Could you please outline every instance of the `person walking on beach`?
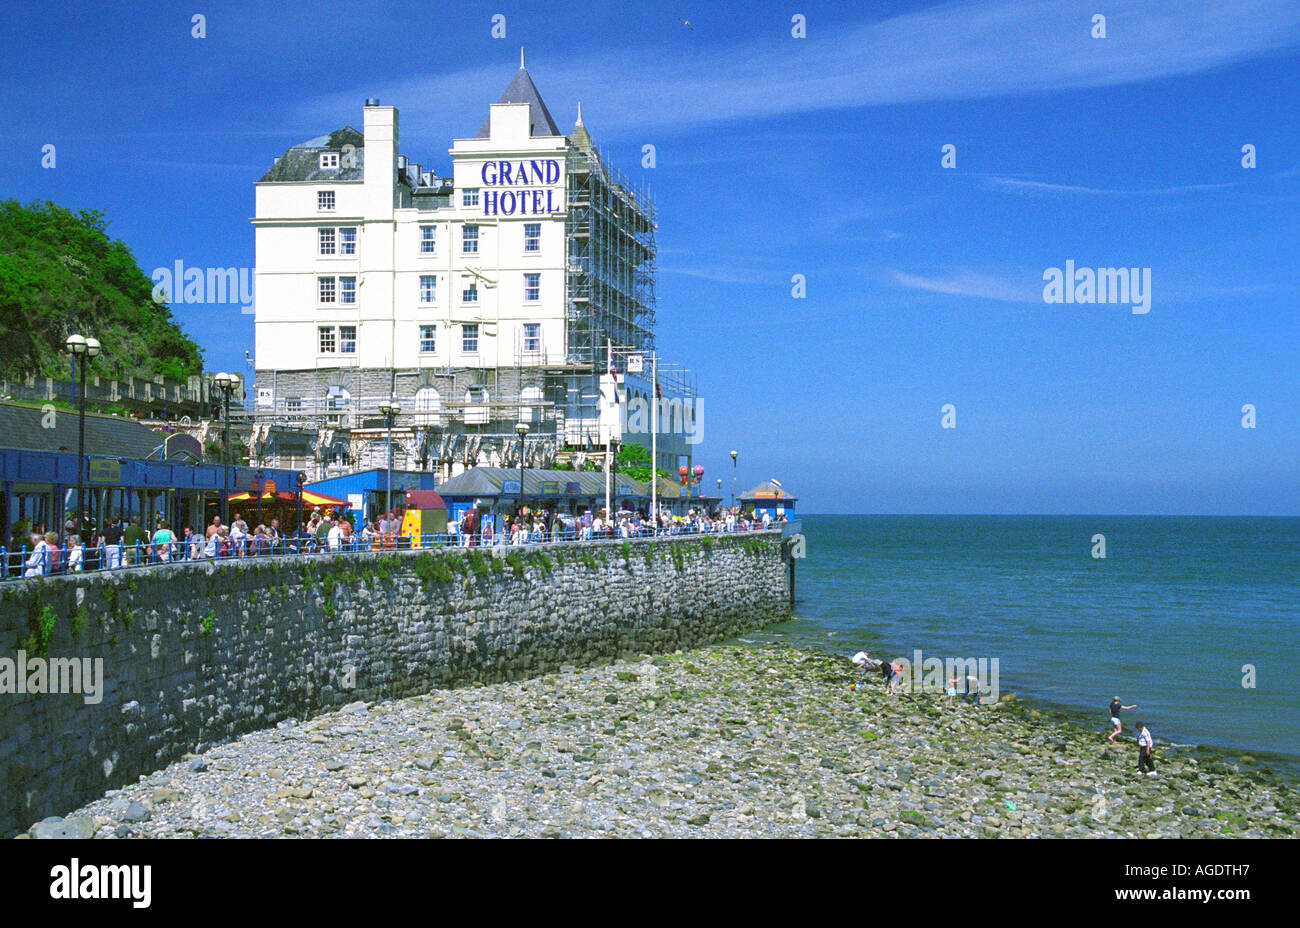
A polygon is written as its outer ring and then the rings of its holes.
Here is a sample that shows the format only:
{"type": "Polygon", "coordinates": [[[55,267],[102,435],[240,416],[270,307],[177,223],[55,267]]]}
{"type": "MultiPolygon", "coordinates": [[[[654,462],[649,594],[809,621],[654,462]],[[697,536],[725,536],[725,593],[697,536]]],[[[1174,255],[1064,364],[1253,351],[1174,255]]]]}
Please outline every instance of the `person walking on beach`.
{"type": "Polygon", "coordinates": [[[1155,776],[1155,765],[1152,757],[1153,739],[1149,729],[1141,721],[1137,725],[1138,737],[1137,741],[1138,747],[1138,770],[1139,774],[1146,772],[1148,776],[1155,776]]]}
{"type": "Polygon", "coordinates": [[[981,698],[981,689],[980,682],[977,676],[971,675],[965,676],[965,692],[963,696],[963,702],[968,702],[973,700],[977,708],[982,707],[981,698]]]}
{"type": "Polygon", "coordinates": [[[949,679],[947,688],[948,708],[955,708],[954,700],[957,694],[957,685],[960,679],[958,676],[954,675],[949,679]]]}
{"type": "Polygon", "coordinates": [[[1113,744],[1117,743],[1116,738],[1120,735],[1122,728],[1120,717],[1121,710],[1138,708],[1137,704],[1129,705],[1122,705],[1119,697],[1115,695],[1109,707],[1110,722],[1113,728],[1108,737],[1108,741],[1113,744]]]}

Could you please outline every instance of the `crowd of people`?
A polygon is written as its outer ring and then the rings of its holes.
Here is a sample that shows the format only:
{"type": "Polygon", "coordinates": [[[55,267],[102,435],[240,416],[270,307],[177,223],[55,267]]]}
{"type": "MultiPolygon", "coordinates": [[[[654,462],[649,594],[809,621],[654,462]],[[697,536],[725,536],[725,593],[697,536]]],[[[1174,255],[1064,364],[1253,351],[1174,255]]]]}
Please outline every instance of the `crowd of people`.
{"type": "MultiPolygon", "coordinates": [[[[411,546],[411,540],[401,534],[401,513],[392,509],[356,527],[349,518],[316,508],[298,530],[284,530],[278,516],[252,526],[238,511],[227,522],[218,513],[202,531],[186,525],[178,534],[161,514],[155,514],[150,528],[140,515],[108,517],[100,528],[93,525],[88,514],[79,522],[69,519],[63,535],[36,525],[0,559],[0,577],[38,577],[56,574],[219,558],[392,549],[411,546]]],[[[694,508],[679,516],[664,511],[652,519],[648,512],[618,511],[610,518],[603,508],[575,514],[524,506],[501,518],[501,528],[494,527],[496,520],[473,507],[447,526],[447,534],[422,538],[422,544],[493,545],[748,531],[768,528],[785,521],[785,516],[726,509],[694,508]]]]}
{"type": "Polygon", "coordinates": [[[683,516],[661,511],[655,519],[647,512],[620,510],[609,516],[603,508],[597,510],[587,509],[581,513],[569,513],[523,506],[503,518],[500,529],[494,527],[495,520],[473,508],[466,510],[457,521],[449,523],[448,529],[454,543],[464,546],[502,544],[520,545],[546,542],[731,532],[765,529],[786,522],[784,514],[774,517],[768,512],[743,512],[738,509],[719,509],[691,508],[683,516]]]}

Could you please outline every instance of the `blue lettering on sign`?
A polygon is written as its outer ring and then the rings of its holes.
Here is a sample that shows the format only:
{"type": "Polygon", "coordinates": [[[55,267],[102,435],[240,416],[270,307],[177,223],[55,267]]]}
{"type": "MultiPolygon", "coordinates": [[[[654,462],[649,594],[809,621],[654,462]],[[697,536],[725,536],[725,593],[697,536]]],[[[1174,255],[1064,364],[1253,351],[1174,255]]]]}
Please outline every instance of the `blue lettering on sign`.
{"type": "MultiPolygon", "coordinates": [[[[559,184],[562,175],[559,161],[555,159],[513,161],[501,160],[483,162],[480,173],[483,185],[487,187],[508,185],[516,187],[559,184]]],[[[555,204],[554,189],[526,189],[522,190],[484,190],[481,195],[483,215],[539,215],[559,212],[563,204],[555,204]]]]}

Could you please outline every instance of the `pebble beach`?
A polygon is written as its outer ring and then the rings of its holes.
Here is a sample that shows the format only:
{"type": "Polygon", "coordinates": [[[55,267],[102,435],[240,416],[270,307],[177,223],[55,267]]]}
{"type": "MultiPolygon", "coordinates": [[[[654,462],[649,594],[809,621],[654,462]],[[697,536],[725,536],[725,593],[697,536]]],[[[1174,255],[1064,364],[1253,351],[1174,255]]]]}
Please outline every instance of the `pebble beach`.
{"type": "Polygon", "coordinates": [[[1107,744],[1103,735],[1039,713],[1008,694],[997,705],[946,707],[946,699],[917,693],[889,698],[875,681],[856,693],[848,686],[857,676],[846,658],[785,648],[724,645],[564,671],[524,681],[440,691],[401,700],[353,704],[307,721],[290,720],[171,765],[62,817],[37,824],[23,837],[68,834],[105,838],[280,837],[1287,837],[1300,828],[1300,803],[1287,782],[1248,757],[1156,749],[1157,777],[1138,775],[1131,732],[1120,747],[1107,744]]]}

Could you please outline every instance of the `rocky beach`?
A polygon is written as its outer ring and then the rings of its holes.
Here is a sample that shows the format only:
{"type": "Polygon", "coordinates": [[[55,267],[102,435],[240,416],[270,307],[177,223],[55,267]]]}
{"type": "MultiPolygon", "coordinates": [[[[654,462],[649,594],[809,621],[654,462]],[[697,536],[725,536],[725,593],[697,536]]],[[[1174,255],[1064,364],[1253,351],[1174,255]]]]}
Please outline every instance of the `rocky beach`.
{"type": "Polygon", "coordinates": [[[1108,745],[1103,735],[1040,713],[1008,695],[998,705],[946,707],[946,698],[917,694],[888,698],[875,678],[860,692],[849,691],[856,675],[845,658],[783,648],[727,644],[561,672],[519,682],[443,690],[412,698],[353,705],[306,721],[289,720],[171,765],[62,817],[36,824],[24,837],[560,837],[1285,837],[1300,828],[1300,801],[1287,782],[1246,755],[1211,755],[1156,747],[1157,777],[1139,776],[1130,731],[1122,747],[1108,745]]]}

